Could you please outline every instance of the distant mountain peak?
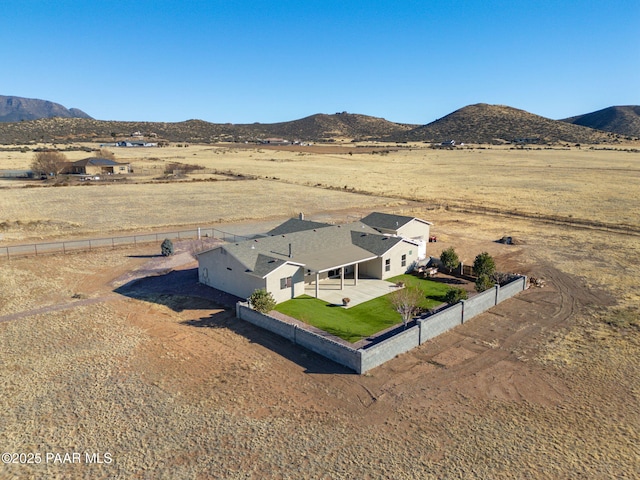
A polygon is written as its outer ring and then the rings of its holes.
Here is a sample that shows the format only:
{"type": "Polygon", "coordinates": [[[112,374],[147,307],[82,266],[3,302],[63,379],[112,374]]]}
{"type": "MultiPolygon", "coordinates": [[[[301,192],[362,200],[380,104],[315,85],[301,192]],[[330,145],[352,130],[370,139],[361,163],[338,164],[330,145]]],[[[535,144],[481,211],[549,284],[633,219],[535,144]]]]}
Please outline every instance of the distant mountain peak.
{"type": "Polygon", "coordinates": [[[636,105],[629,105],[625,106],[612,106],[593,112],[572,117],[560,120],[564,122],[628,136],[640,137],[640,106],[636,105]]]}
{"type": "Polygon", "coordinates": [[[539,116],[520,109],[504,105],[494,105],[483,103],[479,103],[463,107],[435,121],[399,135],[394,136],[394,140],[437,142],[453,139],[457,142],[472,143],[507,143],[523,139],[535,139],[540,142],[555,142],[592,143],[609,140],[607,134],[585,127],[573,125],[539,116]]]}
{"type": "Polygon", "coordinates": [[[57,117],[64,118],[82,118],[91,119],[91,117],[83,111],[76,108],[68,109],[61,105],[47,100],[43,100],[12,96],[4,96],[0,95],[0,122],[10,122],[36,120],[36,119],[57,117]]]}

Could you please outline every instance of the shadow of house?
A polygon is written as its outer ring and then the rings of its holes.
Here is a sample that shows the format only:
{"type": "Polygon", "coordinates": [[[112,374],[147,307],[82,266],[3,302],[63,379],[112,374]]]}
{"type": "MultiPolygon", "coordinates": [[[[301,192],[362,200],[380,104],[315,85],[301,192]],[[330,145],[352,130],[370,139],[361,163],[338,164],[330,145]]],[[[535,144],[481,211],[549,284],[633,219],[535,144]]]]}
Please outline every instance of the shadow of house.
{"type": "Polygon", "coordinates": [[[354,374],[353,371],[326,358],[296,345],[282,337],[235,318],[235,304],[242,299],[199,283],[197,268],[181,270],[173,270],[160,275],[151,271],[149,276],[133,280],[115,289],[114,292],[130,298],[166,306],[176,312],[195,310],[224,308],[224,312],[214,313],[206,317],[180,322],[184,325],[199,328],[227,329],[301,366],[306,373],[325,374],[354,374]]]}

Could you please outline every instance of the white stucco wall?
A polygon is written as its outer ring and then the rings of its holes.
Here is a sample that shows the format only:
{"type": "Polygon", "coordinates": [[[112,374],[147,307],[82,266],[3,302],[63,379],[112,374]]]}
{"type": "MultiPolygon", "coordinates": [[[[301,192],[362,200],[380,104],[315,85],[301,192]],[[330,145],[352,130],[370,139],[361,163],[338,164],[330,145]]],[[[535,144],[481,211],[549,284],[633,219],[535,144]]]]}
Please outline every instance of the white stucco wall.
{"type": "Polygon", "coordinates": [[[202,253],[198,257],[199,265],[198,269],[199,281],[204,284],[220,290],[237,296],[241,298],[247,298],[257,289],[266,288],[266,280],[250,275],[245,272],[246,268],[231,255],[227,253],[222,253],[222,247],[202,253]]]}
{"type": "Polygon", "coordinates": [[[421,238],[428,241],[429,236],[430,232],[430,225],[414,219],[410,222],[402,227],[398,231],[398,235],[407,238],[413,238],[411,239],[421,238]]]}
{"type": "Polygon", "coordinates": [[[382,279],[386,279],[398,275],[406,273],[410,270],[418,258],[418,246],[404,241],[398,243],[383,255],[381,269],[382,279]],[[390,261],[390,271],[385,271],[385,263],[388,258],[390,261]],[[402,266],[402,255],[406,255],[406,265],[402,266]]]}
{"type": "Polygon", "coordinates": [[[277,303],[280,303],[300,295],[304,294],[304,276],[302,267],[294,265],[285,264],[269,274],[266,279],[266,287],[267,291],[271,292],[277,303]],[[281,288],[281,279],[286,278],[292,276],[291,287],[281,288]]]}

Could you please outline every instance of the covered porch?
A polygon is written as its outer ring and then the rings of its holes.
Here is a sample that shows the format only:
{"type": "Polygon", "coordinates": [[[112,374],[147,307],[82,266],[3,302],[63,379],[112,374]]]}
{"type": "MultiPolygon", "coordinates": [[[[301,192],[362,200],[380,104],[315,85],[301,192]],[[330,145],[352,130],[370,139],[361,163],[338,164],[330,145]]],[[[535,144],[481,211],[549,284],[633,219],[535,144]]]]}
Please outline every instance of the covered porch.
{"type": "Polygon", "coordinates": [[[308,295],[313,296],[328,303],[336,305],[343,305],[342,298],[349,298],[350,301],[346,309],[392,292],[398,289],[394,284],[385,280],[366,278],[359,278],[355,284],[354,278],[349,278],[345,279],[341,282],[341,278],[330,278],[320,281],[320,284],[316,290],[316,285],[306,285],[305,291],[308,295]]]}

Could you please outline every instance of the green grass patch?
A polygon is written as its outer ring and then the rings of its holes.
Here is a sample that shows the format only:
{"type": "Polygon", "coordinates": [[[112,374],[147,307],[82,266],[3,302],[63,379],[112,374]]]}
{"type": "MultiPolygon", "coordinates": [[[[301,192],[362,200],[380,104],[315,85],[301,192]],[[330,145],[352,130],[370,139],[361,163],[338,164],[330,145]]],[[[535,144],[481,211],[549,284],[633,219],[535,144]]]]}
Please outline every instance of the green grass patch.
{"type": "Polygon", "coordinates": [[[446,293],[451,287],[445,284],[426,279],[419,278],[413,275],[403,274],[388,279],[389,282],[393,283],[404,282],[406,286],[419,288],[423,292],[424,296],[423,300],[419,306],[424,310],[428,310],[444,302],[446,293]]]}
{"type": "MultiPolygon", "coordinates": [[[[377,333],[401,322],[401,316],[394,310],[388,294],[346,309],[309,296],[304,295],[277,305],[275,309],[283,314],[293,317],[352,343],[377,333]]],[[[394,283],[402,281],[408,286],[416,286],[425,293],[425,297],[420,307],[427,310],[443,302],[448,287],[442,284],[408,275],[401,275],[388,280],[394,283]]]]}

